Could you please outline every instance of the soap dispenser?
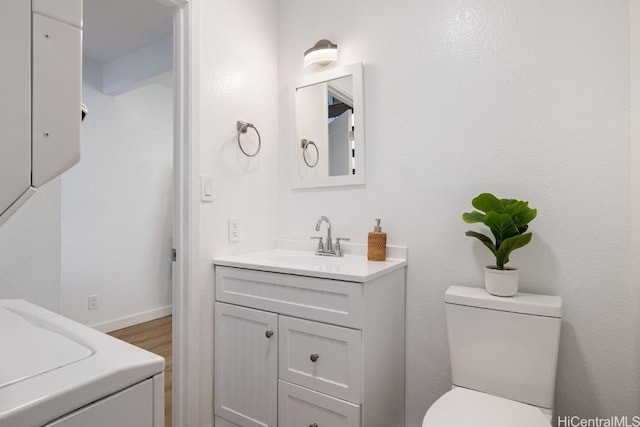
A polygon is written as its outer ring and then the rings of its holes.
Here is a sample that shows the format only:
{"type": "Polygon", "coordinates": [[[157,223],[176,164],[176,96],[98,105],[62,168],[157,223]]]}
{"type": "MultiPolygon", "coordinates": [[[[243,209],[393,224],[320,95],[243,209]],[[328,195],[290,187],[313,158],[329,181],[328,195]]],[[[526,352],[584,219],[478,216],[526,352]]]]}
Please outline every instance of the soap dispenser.
{"type": "Polygon", "coordinates": [[[368,260],[373,261],[384,261],[386,258],[386,244],[387,236],[386,232],[382,232],[382,229],[380,225],[381,219],[375,219],[376,223],[373,231],[368,233],[368,249],[367,256],[368,260]]]}

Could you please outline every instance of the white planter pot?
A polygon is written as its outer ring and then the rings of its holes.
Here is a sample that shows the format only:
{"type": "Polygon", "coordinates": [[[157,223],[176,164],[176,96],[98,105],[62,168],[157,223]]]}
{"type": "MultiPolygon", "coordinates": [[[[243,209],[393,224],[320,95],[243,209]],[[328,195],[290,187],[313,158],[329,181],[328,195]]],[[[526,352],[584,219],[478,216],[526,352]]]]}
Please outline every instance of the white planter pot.
{"type": "Polygon", "coordinates": [[[519,271],[517,268],[512,268],[501,270],[494,266],[488,266],[484,268],[485,274],[485,289],[491,294],[496,296],[507,297],[513,296],[518,291],[519,271]]]}

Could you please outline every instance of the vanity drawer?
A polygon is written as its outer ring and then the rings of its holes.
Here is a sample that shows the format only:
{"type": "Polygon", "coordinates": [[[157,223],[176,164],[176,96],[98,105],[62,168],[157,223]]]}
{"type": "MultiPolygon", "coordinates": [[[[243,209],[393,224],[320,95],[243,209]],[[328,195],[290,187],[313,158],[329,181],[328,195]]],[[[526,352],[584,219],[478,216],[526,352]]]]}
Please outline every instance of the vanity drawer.
{"type": "Polygon", "coordinates": [[[216,284],[216,300],[298,317],[360,329],[361,323],[362,284],[358,283],[259,271],[231,267],[215,266],[216,284]]]}
{"type": "Polygon", "coordinates": [[[327,427],[360,427],[360,406],[331,397],[281,380],[279,384],[279,427],[304,427],[308,426],[327,427]]]}
{"type": "Polygon", "coordinates": [[[283,316],[279,316],[279,378],[333,396],[356,403],[361,403],[362,365],[362,338],[361,331],[283,316]]]}

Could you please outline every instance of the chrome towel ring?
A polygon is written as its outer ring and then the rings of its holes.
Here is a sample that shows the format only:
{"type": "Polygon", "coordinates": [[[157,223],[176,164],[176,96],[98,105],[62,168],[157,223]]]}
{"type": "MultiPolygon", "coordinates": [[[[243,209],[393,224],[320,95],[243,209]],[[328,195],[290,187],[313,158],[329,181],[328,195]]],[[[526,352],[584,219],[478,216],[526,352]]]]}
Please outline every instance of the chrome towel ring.
{"type": "Polygon", "coordinates": [[[302,156],[305,163],[305,164],[311,168],[313,168],[317,166],[319,159],[319,151],[317,146],[313,141],[309,141],[305,139],[302,139],[301,142],[302,152],[302,156]],[[311,145],[316,150],[316,155],[315,162],[310,162],[307,158],[307,151],[311,145]]]}
{"type": "Polygon", "coordinates": [[[261,147],[261,137],[259,132],[256,127],[252,124],[247,122],[237,121],[237,140],[239,147],[243,154],[249,157],[253,157],[257,155],[260,151],[261,147]],[[252,128],[258,136],[258,146],[254,154],[250,154],[244,150],[240,139],[241,135],[247,133],[248,128],[252,128]]]}

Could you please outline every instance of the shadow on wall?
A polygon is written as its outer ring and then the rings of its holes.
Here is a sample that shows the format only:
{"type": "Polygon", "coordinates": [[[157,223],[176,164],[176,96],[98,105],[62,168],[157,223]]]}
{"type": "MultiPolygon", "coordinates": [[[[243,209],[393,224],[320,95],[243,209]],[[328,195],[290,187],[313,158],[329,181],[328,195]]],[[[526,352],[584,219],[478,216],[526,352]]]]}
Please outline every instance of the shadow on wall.
{"type": "MultiPolygon", "coordinates": [[[[529,252],[529,255],[523,252],[521,260],[517,259],[520,269],[520,291],[538,294],[557,295],[564,297],[559,292],[559,287],[557,283],[558,273],[558,261],[556,255],[552,246],[548,244],[544,237],[534,231],[534,235],[532,244],[519,250],[529,252]]],[[[521,254],[516,253],[516,259],[521,254]]]]}
{"type": "Polygon", "coordinates": [[[589,409],[579,414],[567,413],[565,409],[561,406],[556,407],[555,419],[553,421],[553,426],[557,425],[557,417],[562,416],[571,416],[578,415],[582,418],[588,418],[603,417],[602,409],[598,404],[594,383],[589,377],[584,355],[577,334],[570,322],[562,320],[561,335],[559,355],[558,372],[556,380],[556,389],[555,402],[575,402],[575,395],[579,394],[580,406],[589,409]],[[577,376],[572,374],[576,372],[582,372],[584,375],[577,376]],[[571,369],[564,369],[565,365],[571,363],[571,369]]]}
{"type": "Polygon", "coordinates": [[[241,135],[240,140],[245,150],[251,154],[258,152],[255,156],[251,157],[243,154],[239,146],[237,131],[230,127],[229,132],[230,136],[224,140],[227,141],[219,148],[218,153],[221,159],[224,159],[223,164],[228,167],[228,171],[238,171],[238,169],[244,172],[251,172],[260,169],[261,159],[262,154],[265,147],[260,147],[260,152],[259,149],[257,134],[252,131],[250,135],[244,134],[241,135]]]}
{"type": "MultiPolygon", "coordinates": [[[[556,282],[558,275],[558,265],[556,256],[551,246],[538,234],[534,232],[534,236],[531,244],[512,253],[510,262],[506,266],[516,267],[520,270],[519,291],[528,293],[539,294],[558,295],[557,283],[556,282]]],[[[483,269],[485,265],[495,264],[495,259],[487,250],[483,245],[474,240],[474,249],[473,251],[475,262],[479,269],[479,280],[482,281],[483,273],[483,269]]]]}

